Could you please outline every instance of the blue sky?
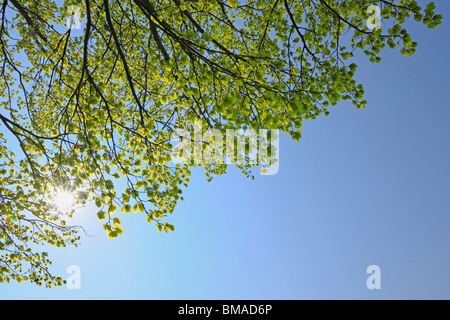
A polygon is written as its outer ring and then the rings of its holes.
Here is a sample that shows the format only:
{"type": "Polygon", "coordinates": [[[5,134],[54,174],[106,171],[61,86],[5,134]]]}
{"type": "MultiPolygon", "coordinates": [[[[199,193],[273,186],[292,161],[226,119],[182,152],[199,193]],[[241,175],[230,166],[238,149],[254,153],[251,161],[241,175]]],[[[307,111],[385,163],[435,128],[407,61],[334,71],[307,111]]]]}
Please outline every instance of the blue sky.
{"type": "Polygon", "coordinates": [[[28,284],[0,284],[0,299],[333,299],[450,299],[450,147],[450,106],[448,99],[450,76],[450,64],[448,59],[450,26],[450,1],[436,1],[438,12],[444,15],[443,25],[432,31],[418,23],[410,23],[410,30],[414,40],[420,42],[416,54],[411,57],[401,56],[396,50],[384,49],[382,63],[376,64],[357,58],[357,79],[365,85],[367,108],[359,111],[347,102],[332,108],[330,116],[304,122],[302,138],[298,144],[282,135],[280,141],[280,165],[278,173],[272,176],[257,176],[253,182],[234,169],[208,183],[201,170],[194,171],[190,185],[171,219],[176,229],[172,234],[159,233],[140,214],[120,215],[125,235],[113,240],[108,239],[91,206],[80,210],[77,219],[93,237],[85,237],[78,248],[50,249],[54,272],[67,277],[66,268],[71,265],[79,265],[81,272],[81,290],[64,288],[47,289],[28,284]],[[368,290],[366,267],[377,264],[381,270],[381,290],[368,290]]]}

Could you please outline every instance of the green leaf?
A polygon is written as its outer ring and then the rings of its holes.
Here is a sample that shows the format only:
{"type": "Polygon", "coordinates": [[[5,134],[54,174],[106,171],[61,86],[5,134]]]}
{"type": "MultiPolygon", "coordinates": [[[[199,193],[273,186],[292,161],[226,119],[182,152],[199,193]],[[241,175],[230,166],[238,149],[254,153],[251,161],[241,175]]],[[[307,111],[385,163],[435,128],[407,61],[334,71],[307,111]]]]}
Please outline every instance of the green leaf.
{"type": "Polygon", "coordinates": [[[303,130],[300,129],[296,130],[292,136],[292,137],[297,143],[300,140],[302,131],[303,130]]]}
{"type": "Polygon", "coordinates": [[[131,212],[131,206],[128,204],[127,204],[123,206],[122,209],[123,211],[121,212],[124,212],[128,214],[131,212]]]}
{"type": "Polygon", "coordinates": [[[116,208],[115,204],[110,204],[110,206],[108,208],[108,213],[110,214],[114,214],[116,212],[116,208]]]}
{"type": "Polygon", "coordinates": [[[113,227],[116,227],[121,224],[121,222],[119,218],[117,217],[116,216],[113,220],[113,227]]]}
{"type": "Polygon", "coordinates": [[[103,220],[107,217],[107,213],[102,211],[98,211],[100,212],[97,212],[97,216],[99,220],[103,220]]]}
{"type": "Polygon", "coordinates": [[[102,207],[103,203],[100,198],[97,198],[95,201],[96,206],[98,207],[102,207]]]}

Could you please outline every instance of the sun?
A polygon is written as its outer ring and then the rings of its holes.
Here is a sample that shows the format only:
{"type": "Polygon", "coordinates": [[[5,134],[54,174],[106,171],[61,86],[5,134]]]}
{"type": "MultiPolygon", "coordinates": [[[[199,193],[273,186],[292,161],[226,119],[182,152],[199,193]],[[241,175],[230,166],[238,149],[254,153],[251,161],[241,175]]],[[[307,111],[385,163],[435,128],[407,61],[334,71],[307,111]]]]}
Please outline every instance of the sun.
{"type": "Polygon", "coordinates": [[[56,194],[54,200],[56,207],[60,210],[64,211],[70,209],[73,205],[75,201],[74,193],[63,190],[59,190],[56,194]]]}

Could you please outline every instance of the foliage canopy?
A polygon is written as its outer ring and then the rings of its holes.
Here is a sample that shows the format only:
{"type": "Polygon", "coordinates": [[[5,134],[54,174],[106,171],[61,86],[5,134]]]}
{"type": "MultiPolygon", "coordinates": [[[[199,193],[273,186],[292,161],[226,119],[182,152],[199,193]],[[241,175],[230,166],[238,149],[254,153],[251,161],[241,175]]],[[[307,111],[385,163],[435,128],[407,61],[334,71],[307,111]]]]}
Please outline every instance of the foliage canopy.
{"type": "MultiPolygon", "coordinates": [[[[140,212],[161,231],[175,230],[165,219],[174,209],[189,181],[190,167],[198,164],[171,164],[173,146],[170,140],[175,129],[193,130],[194,122],[200,121],[205,129],[277,129],[299,140],[303,119],[314,119],[342,100],[349,100],[360,109],[366,105],[363,86],[354,80],[357,65],[351,62],[355,52],[361,51],[373,62],[379,62],[381,49],[387,47],[400,49],[400,54],[411,55],[417,46],[404,26],[407,19],[411,17],[431,28],[438,26],[443,18],[436,13],[433,2],[421,7],[415,0],[388,1],[360,0],[139,0],[76,0],[72,1],[32,0],[2,0],[0,12],[0,86],[0,198],[2,212],[11,212],[11,219],[0,221],[0,281],[31,281],[49,286],[63,284],[63,278],[50,275],[48,254],[38,252],[37,245],[46,244],[64,246],[78,243],[80,227],[67,225],[66,221],[74,212],[60,212],[51,201],[57,189],[76,190],[79,204],[94,201],[98,208],[97,215],[109,237],[114,238],[123,232],[117,212],[140,212]],[[371,4],[381,8],[381,28],[369,29],[366,23],[373,13],[367,10],[371,4]],[[124,179],[127,187],[118,191],[117,179],[124,179]],[[81,29],[75,29],[73,23],[79,13],[81,29]]],[[[227,164],[204,164],[207,176],[225,173],[227,164]]],[[[244,174],[251,175],[252,165],[239,165],[244,174]]]]}

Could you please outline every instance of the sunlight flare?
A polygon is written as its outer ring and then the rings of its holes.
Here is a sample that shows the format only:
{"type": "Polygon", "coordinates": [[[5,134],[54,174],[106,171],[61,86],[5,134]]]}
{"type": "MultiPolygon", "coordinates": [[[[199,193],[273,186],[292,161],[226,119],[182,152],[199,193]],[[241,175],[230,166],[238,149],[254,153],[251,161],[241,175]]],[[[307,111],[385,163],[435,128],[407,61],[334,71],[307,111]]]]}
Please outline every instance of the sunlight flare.
{"type": "Polygon", "coordinates": [[[75,201],[75,197],[73,193],[64,190],[60,190],[56,193],[54,201],[56,206],[59,210],[65,211],[68,210],[74,205],[75,201]]]}

